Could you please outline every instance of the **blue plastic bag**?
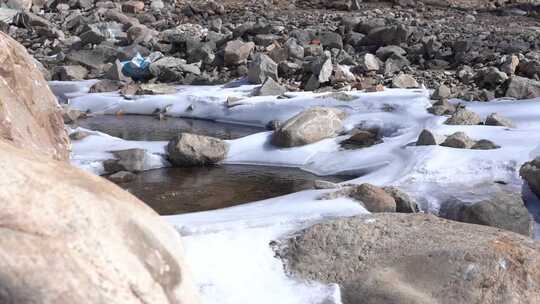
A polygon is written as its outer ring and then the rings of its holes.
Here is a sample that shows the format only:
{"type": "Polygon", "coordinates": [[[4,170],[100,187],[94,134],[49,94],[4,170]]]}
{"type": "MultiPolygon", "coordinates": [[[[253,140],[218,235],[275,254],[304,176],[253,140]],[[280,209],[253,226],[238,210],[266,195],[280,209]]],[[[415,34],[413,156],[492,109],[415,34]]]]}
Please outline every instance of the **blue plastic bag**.
{"type": "Polygon", "coordinates": [[[130,77],[135,80],[143,80],[150,77],[149,65],[150,67],[151,61],[147,58],[145,58],[138,53],[138,54],[129,61],[122,62],[122,73],[126,76],[130,77]]]}

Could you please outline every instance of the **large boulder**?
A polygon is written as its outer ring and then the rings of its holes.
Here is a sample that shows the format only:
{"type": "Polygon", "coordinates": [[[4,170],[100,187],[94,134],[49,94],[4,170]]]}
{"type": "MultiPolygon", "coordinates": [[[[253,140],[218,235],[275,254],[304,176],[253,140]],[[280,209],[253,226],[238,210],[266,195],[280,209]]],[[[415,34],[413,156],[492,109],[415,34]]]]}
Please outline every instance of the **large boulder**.
{"type": "Polygon", "coordinates": [[[274,80],[278,80],[278,67],[276,63],[269,57],[265,54],[261,53],[257,53],[254,58],[250,65],[248,73],[248,81],[253,84],[261,84],[269,77],[273,78],[274,80]]]}
{"type": "Polygon", "coordinates": [[[249,42],[245,43],[239,40],[228,41],[224,49],[224,63],[227,65],[237,65],[245,62],[251,53],[255,46],[254,42],[249,42]]]}
{"type": "Polygon", "coordinates": [[[228,146],[224,141],[216,138],[186,133],[182,133],[170,141],[167,147],[169,161],[176,166],[200,166],[213,164],[223,160],[226,156],[228,151],[228,146]]]}
{"type": "Polygon", "coordinates": [[[69,156],[69,140],[68,135],[64,128],[62,113],[57,101],[31,56],[26,52],[25,48],[4,33],[0,31],[0,61],[3,65],[0,69],[0,139],[8,141],[16,146],[43,154],[59,160],[67,160],[69,156]]]}
{"type": "Polygon", "coordinates": [[[506,93],[506,97],[512,97],[518,99],[528,99],[535,98],[540,96],[540,81],[538,81],[518,76],[514,76],[509,79],[508,87],[506,93]]]}
{"type": "Polygon", "coordinates": [[[477,114],[464,108],[458,108],[456,112],[452,114],[452,116],[445,121],[445,124],[452,125],[477,125],[481,123],[482,123],[482,121],[481,117],[477,114]]]}
{"type": "Polygon", "coordinates": [[[337,136],[343,126],[343,120],[347,114],[343,111],[335,108],[313,107],[298,114],[288,120],[273,133],[272,140],[272,144],[279,147],[293,147],[307,145],[321,140],[327,138],[337,136]]]}
{"type": "Polygon", "coordinates": [[[540,198],[540,156],[533,160],[524,164],[520,170],[520,176],[526,181],[533,192],[540,198]]]}
{"type": "Polygon", "coordinates": [[[473,192],[484,191],[485,195],[465,195],[462,197],[453,197],[447,200],[441,205],[440,216],[449,219],[467,223],[491,226],[511,231],[531,237],[534,224],[533,220],[526,207],[521,197],[521,193],[507,189],[500,185],[475,185],[473,192]],[[472,197],[481,197],[475,199],[472,197]]]}
{"type": "Polygon", "coordinates": [[[81,171],[64,162],[52,161],[47,157],[37,156],[35,152],[20,149],[0,139],[0,200],[2,204],[0,211],[1,224],[0,237],[0,303],[169,303],[184,304],[199,303],[183,256],[180,235],[153,211],[135,197],[102,178],[81,171]]]}
{"type": "Polygon", "coordinates": [[[394,214],[370,215],[332,220],[317,224],[298,233],[284,244],[279,255],[284,258],[290,271],[299,278],[311,281],[340,284],[343,304],[361,303],[369,304],[402,303],[536,303],[540,301],[540,244],[527,237],[485,226],[474,225],[450,221],[425,214],[394,214]]]}

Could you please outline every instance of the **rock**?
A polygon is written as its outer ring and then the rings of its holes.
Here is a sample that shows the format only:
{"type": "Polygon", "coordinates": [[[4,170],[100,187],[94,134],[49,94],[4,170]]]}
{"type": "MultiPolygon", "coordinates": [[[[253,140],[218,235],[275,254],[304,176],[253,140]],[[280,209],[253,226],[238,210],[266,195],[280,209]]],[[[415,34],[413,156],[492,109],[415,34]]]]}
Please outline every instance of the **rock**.
{"type": "Polygon", "coordinates": [[[332,74],[333,68],[331,57],[329,54],[324,54],[316,59],[311,65],[311,72],[317,77],[317,81],[320,83],[324,83],[330,81],[330,78],[332,74]]]}
{"type": "Polygon", "coordinates": [[[124,183],[132,181],[136,179],[137,175],[131,172],[125,171],[121,171],[108,176],[108,178],[109,180],[115,183],[124,183]]]}
{"type": "Polygon", "coordinates": [[[396,212],[403,213],[416,213],[420,211],[419,207],[417,202],[411,198],[408,194],[399,189],[395,187],[384,187],[383,190],[388,194],[393,197],[396,203],[396,212]]]}
{"type": "Polygon", "coordinates": [[[530,238],[510,232],[501,231],[491,227],[468,224],[450,221],[427,214],[376,214],[347,218],[341,218],[322,222],[296,233],[283,243],[277,255],[284,259],[287,268],[297,279],[340,285],[342,303],[495,303],[503,299],[508,303],[525,303],[539,298],[540,282],[540,259],[539,255],[540,245],[530,238]]]}
{"type": "Polygon", "coordinates": [[[520,175],[527,183],[533,192],[540,198],[540,157],[538,157],[533,160],[524,164],[520,169],[520,175]]]}
{"type": "Polygon", "coordinates": [[[349,195],[352,198],[362,203],[362,204],[368,211],[373,213],[388,212],[396,212],[396,202],[394,198],[383,189],[370,184],[365,183],[354,187],[349,195]]]}
{"type": "Polygon", "coordinates": [[[447,99],[442,99],[433,104],[433,106],[427,109],[429,113],[431,113],[435,115],[451,115],[455,113],[457,109],[457,106],[453,104],[449,103],[447,99]]]}
{"type": "Polygon", "coordinates": [[[385,61],[394,55],[401,57],[405,58],[404,57],[407,53],[404,49],[398,46],[394,45],[390,45],[390,46],[381,47],[376,51],[376,55],[380,60],[385,61]]]}
{"type": "Polygon", "coordinates": [[[471,148],[471,149],[476,150],[485,150],[498,149],[501,147],[489,140],[483,139],[474,143],[474,144],[471,148]]]}
{"type": "Polygon", "coordinates": [[[32,0],[7,0],[5,1],[1,1],[8,7],[6,8],[22,11],[29,11],[32,6],[32,0]]]}
{"type": "Polygon", "coordinates": [[[487,88],[495,88],[503,83],[508,80],[508,76],[506,74],[495,67],[490,67],[480,72],[482,73],[481,74],[482,79],[481,86],[487,88]]]}
{"type": "Polygon", "coordinates": [[[506,91],[506,97],[510,97],[518,99],[530,99],[540,97],[540,81],[538,81],[517,76],[512,76],[509,81],[508,87],[506,91]]]}
{"type": "Polygon", "coordinates": [[[312,44],[302,47],[304,48],[304,56],[307,57],[318,57],[323,55],[324,51],[324,50],[321,45],[317,44],[318,45],[312,44]]]}
{"type": "Polygon", "coordinates": [[[326,31],[322,31],[317,37],[320,41],[323,47],[324,47],[328,49],[342,49],[343,47],[343,41],[342,37],[338,33],[326,31]]]}
{"type": "Polygon", "coordinates": [[[289,59],[303,59],[304,57],[304,48],[300,45],[298,44],[296,39],[292,38],[289,38],[285,44],[285,45],[289,59]]]}
{"type": "Polygon", "coordinates": [[[410,88],[418,88],[419,86],[418,82],[416,80],[412,75],[404,74],[400,74],[393,77],[392,82],[392,87],[395,88],[401,88],[405,89],[410,88]]]}
{"type": "Polygon", "coordinates": [[[127,34],[127,40],[129,44],[140,44],[147,43],[152,40],[152,39],[155,35],[154,31],[151,30],[147,27],[143,25],[135,25],[130,27],[126,34],[127,34]]]}
{"type": "Polygon", "coordinates": [[[267,77],[270,77],[277,81],[278,79],[278,67],[276,63],[272,59],[266,55],[261,53],[257,53],[254,58],[250,65],[248,73],[248,82],[255,84],[261,84],[265,81],[267,77]]]}
{"type": "Polygon", "coordinates": [[[482,123],[482,118],[481,120],[480,116],[475,113],[464,108],[458,108],[456,112],[448,119],[445,122],[445,124],[450,125],[477,125],[481,123],[482,123]]]}
{"type": "Polygon", "coordinates": [[[384,76],[391,76],[395,74],[400,72],[403,68],[408,66],[411,64],[409,60],[405,57],[400,55],[394,54],[392,54],[385,62],[384,76]]]}
{"type": "Polygon", "coordinates": [[[99,81],[90,87],[89,93],[95,93],[110,92],[117,91],[121,88],[122,84],[121,82],[107,79],[105,79],[99,81]]]}
{"type": "Polygon", "coordinates": [[[92,134],[86,131],[76,131],[74,132],[69,134],[69,138],[72,140],[81,140],[91,135],[92,134]]]}
{"type": "Polygon", "coordinates": [[[485,196],[479,200],[454,197],[442,203],[441,206],[440,216],[448,219],[467,223],[490,226],[510,231],[532,237],[534,223],[532,217],[529,213],[521,197],[521,193],[507,189],[500,185],[476,185],[468,197],[463,193],[459,193],[461,196],[470,198],[485,196]],[[480,193],[486,192],[484,195],[473,195],[480,193]]]}
{"type": "MultiPolygon", "coordinates": [[[[171,85],[165,84],[159,84],[161,83],[153,84],[147,83],[143,83],[139,85],[138,84],[136,91],[135,90],[135,95],[158,95],[175,94],[177,91],[175,87],[171,85]]],[[[133,95],[131,94],[124,94],[127,95],[133,95]]]]}
{"type": "Polygon", "coordinates": [[[182,81],[187,74],[200,75],[201,73],[200,68],[193,64],[187,64],[183,59],[172,57],[164,57],[150,64],[149,69],[150,73],[161,81],[164,82],[173,82],[182,81]]]}
{"type": "Polygon", "coordinates": [[[347,67],[338,64],[334,66],[334,78],[336,82],[342,82],[349,83],[354,82],[356,81],[356,77],[347,67]]]}
{"type": "Polygon", "coordinates": [[[137,14],[143,12],[145,7],[145,3],[142,1],[128,1],[122,4],[122,11],[125,13],[133,14],[137,14]]]}
{"type": "MultiPolygon", "coordinates": [[[[141,201],[102,178],[75,168],[65,162],[55,162],[46,157],[38,157],[39,151],[25,151],[0,140],[0,165],[2,169],[0,199],[3,205],[0,211],[2,220],[0,255],[0,275],[2,282],[1,303],[99,303],[105,301],[109,303],[198,303],[198,296],[182,253],[182,242],[178,232],[141,201]]],[[[25,74],[32,70],[24,69],[25,74]]]]}
{"type": "Polygon", "coordinates": [[[69,106],[65,105],[63,106],[62,107],[62,114],[63,122],[66,124],[72,124],[76,122],[77,120],[86,118],[87,114],[84,112],[77,109],[70,108],[69,106]]]}
{"type": "Polygon", "coordinates": [[[105,172],[110,173],[110,174],[122,171],[139,172],[143,171],[148,168],[148,164],[147,151],[143,149],[134,148],[134,149],[121,150],[117,151],[110,151],[115,157],[115,159],[105,161],[104,166],[105,172]]]}
{"type": "Polygon", "coordinates": [[[323,139],[334,137],[341,131],[346,113],[341,110],[334,108],[313,107],[303,111],[288,120],[273,133],[272,140],[272,144],[279,147],[296,147],[314,143],[323,139]]]}
{"type": "Polygon", "coordinates": [[[464,132],[457,132],[447,137],[446,140],[440,145],[442,146],[454,148],[464,149],[468,149],[472,147],[475,143],[474,140],[470,139],[464,132]]]}
{"type": "Polygon", "coordinates": [[[215,61],[216,56],[214,52],[216,48],[216,44],[213,42],[206,42],[204,43],[191,43],[187,45],[187,50],[186,50],[188,58],[188,63],[193,63],[201,61],[205,64],[211,64],[215,61]]]}
{"type": "Polygon", "coordinates": [[[378,71],[380,68],[379,62],[377,58],[372,54],[367,53],[361,56],[359,62],[359,66],[362,71],[367,72],[374,71],[378,71]]]}
{"type": "Polygon", "coordinates": [[[507,118],[504,117],[497,113],[491,113],[486,119],[484,123],[485,125],[494,126],[502,126],[510,128],[515,128],[515,126],[512,121],[507,118]]]}
{"type": "Polygon", "coordinates": [[[346,148],[351,149],[364,148],[372,146],[379,143],[380,141],[378,138],[377,133],[364,130],[355,129],[351,137],[341,143],[342,146],[346,148]]]}
{"type": "Polygon", "coordinates": [[[416,147],[417,146],[438,145],[439,143],[437,137],[430,131],[426,129],[424,129],[420,134],[416,143],[416,147]]]}
{"type": "Polygon", "coordinates": [[[85,80],[88,75],[88,71],[85,67],[78,65],[71,65],[69,66],[58,66],[54,68],[53,75],[53,79],[56,80],[66,81],[70,81],[85,80]]]}
{"type": "Polygon", "coordinates": [[[338,189],[342,187],[338,184],[327,181],[321,180],[315,180],[314,183],[314,189],[338,189]]]}
{"type": "Polygon", "coordinates": [[[228,151],[228,147],[226,143],[219,139],[206,136],[197,135],[186,133],[182,133],[170,141],[167,147],[168,157],[169,161],[175,166],[183,167],[190,166],[201,166],[215,164],[225,159],[228,151]]]}
{"type": "Polygon", "coordinates": [[[62,112],[58,105],[57,100],[49,88],[42,74],[35,64],[33,59],[27,52],[24,47],[4,33],[0,31],[0,61],[3,65],[0,69],[0,139],[27,150],[59,160],[69,160],[69,139],[63,123],[62,112]]]}
{"type": "Polygon", "coordinates": [[[387,46],[390,45],[399,45],[402,43],[406,42],[412,33],[411,28],[403,25],[398,25],[396,26],[389,26],[379,27],[375,28],[368,33],[363,42],[364,45],[387,46]]]}
{"type": "Polygon", "coordinates": [[[442,100],[450,98],[451,94],[451,89],[445,85],[443,84],[442,84],[434,91],[431,97],[432,99],[437,100],[442,100]]]}
{"type": "Polygon", "coordinates": [[[279,96],[283,94],[287,91],[286,88],[281,85],[271,77],[268,77],[263,83],[262,85],[254,90],[253,95],[258,96],[279,96]]]}
{"type": "Polygon", "coordinates": [[[224,50],[224,61],[225,65],[237,65],[242,63],[246,61],[251,52],[256,45],[252,42],[245,43],[239,40],[228,41],[224,50]]]}
{"type": "Polygon", "coordinates": [[[515,55],[510,55],[505,58],[503,63],[500,68],[502,72],[506,73],[508,75],[514,75],[518,66],[520,62],[518,57],[515,55]]]}

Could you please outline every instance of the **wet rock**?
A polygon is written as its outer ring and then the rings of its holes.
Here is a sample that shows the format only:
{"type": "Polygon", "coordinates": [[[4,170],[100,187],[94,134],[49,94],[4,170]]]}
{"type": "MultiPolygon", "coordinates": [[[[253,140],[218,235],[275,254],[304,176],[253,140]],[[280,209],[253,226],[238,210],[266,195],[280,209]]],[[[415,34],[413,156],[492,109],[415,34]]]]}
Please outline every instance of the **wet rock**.
{"type": "Polygon", "coordinates": [[[225,65],[237,65],[242,63],[246,61],[251,52],[256,45],[252,42],[245,43],[239,40],[234,40],[228,42],[224,50],[224,61],[225,65]]]}
{"type": "Polygon", "coordinates": [[[485,125],[494,126],[502,126],[510,128],[515,128],[515,126],[513,122],[509,119],[504,117],[497,113],[490,113],[492,114],[488,115],[484,123],[485,125]]]}
{"type": "Polygon", "coordinates": [[[254,90],[253,95],[258,96],[278,96],[283,94],[287,91],[285,87],[281,85],[271,77],[268,77],[263,83],[262,85],[254,90]]]}
{"type": "Polygon", "coordinates": [[[1,303],[99,303],[105,299],[110,303],[140,303],[143,298],[156,303],[199,303],[197,291],[193,284],[182,253],[178,249],[183,247],[179,233],[141,201],[106,180],[73,167],[66,162],[51,161],[49,157],[39,157],[37,153],[16,148],[0,140],[0,166],[2,170],[0,200],[3,204],[0,213],[1,218],[11,220],[2,222],[0,254],[0,276],[2,280],[1,303]],[[60,287],[58,282],[70,282],[60,287]]]}
{"type": "Polygon", "coordinates": [[[469,149],[475,144],[474,140],[473,140],[467,136],[464,132],[457,132],[447,137],[446,140],[440,145],[442,146],[454,148],[465,149],[469,149]]]}
{"type": "Polygon", "coordinates": [[[268,77],[272,78],[277,81],[278,79],[278,67],[276,63],[272,59],[266,55],[261,53],[257,53],[254,58],[250,65],[248,73],[248,82],[255,84],[262,84],[266,79],[268,77]]]}
{"type": "Polygon", "coordinates": [[[392,80],[392,87],[395,88],[401,88],[405,89],[410,88],[418,88],[419,86],[418,82],[416,80],[412,75],[404,74],[400,74],[395,76],[392,80]]]}
{"type": "Polygon", "coordinates": [[[510,97],[518,99],[529,99],[533,98],[540,97],[540,81],[538,81],[518,76],[512,76],[509,81],[508,87],[506,91],[506,97],[510,97]]]}
{"type": "MultiPolygon", "coordinates": [[[[534,223],[521,197],[521,193],[507,189],[499,185],[477,185],[474,191],[478,192],[480,188],[488,188],[488,194],[484,195],[482,199],[471,199],[455,197],[443,202],[441,206],[440,216],[448,219],[467,223],[490,226],[511,231],[531,237],[532,235],[534,223]]],[[[468,196],[471,197],[479,197],[477,196],[468,196]]]]}
{"type": "Polygon", "coordinates": [[[471,149],[476,150],[487,150],[498,149],[501,147],[489,140],[483,139],[481,140],[479,140],[476,142],[474,144],[471,148],[471,149]]]}
{"type": "Polygon", "coordinates": [[[338,189],[342,187],[338,184],[327,181],[321,180],[315,180],[314,183],[314,189],[338,189]]]}
{"type": "Polygon", "coordinates": [[[108,179],[113,182],[116,183],[124,183],[132,181],[136,179],[137,175],[131,172],[125,171],[122,171],[118,172],[108,176],[108,179]]]}
{"type": "Polygon", "coordinates": [[[527,183],[533,192],[540,198],[540,157],[536,157],[534,160],[525,163],[520,169],[520,175],[527,183]]]}
{"type": "Polygon", "coordinates": [[[76,122],[77,120],[86,118],[87,117],[86,113],[76,109],[71,108],[67,106],[63,106],[62,109],[62,114],[63,120],[65,124],[72,124],[76,122]]]}
{"type": "Polygon", "coordinates": [[[331,220],[316,224],[290,237],[283,245],[278,254],[284,259],[286,266],[296,278],[312,282],[332,283],[339,284],[343,303],[467,303],[496,302],[503,298],[511,302],[526,302],[538,296],[536,291],[540,284],[538,273],[540,267],[539,246],[534,240],[524,236],[490,227],[454,222],[426,214],[395,214],[378,214],[331,220]],[[486,278],[496,278],[487,285],[486,278]],[[522,281],[523,276],[530,278],[526,283],[522,281]],[[512,263],[518,256],[520,263],[512,263]]]}
{"type": "Polygon", "coordinates": [[[384,187],[383,190],[388,194],[393,197],[396,203],[396,212],[401,213],[415,213],[420,212],[420,210],[417,202],[409,196],[409,195],[398,188],[394,187],[384,187]]]}
{"type": "Polygon", "coordinates": [[[96,93],[111,92],[119,90],[122,86],[122,82],[111,80],[105,79],[99,81],[90,87],[89,93],[96,93]]]}
{"type": "MultiPolygon", "coordinates": [[[[177,92],[175,87],[171,85],[158,83],[156,84],[146,83],[142,83],[136,87],[136,91],[135,91],[134,95],[158,95],[174,94],[177,92]]],[[[132,95],[134,94],[125,94],[128,95],[132,95]]]]}
{"type": "Polygon", "coordinates": [[[437,145],[439,144],[439,140],[438,140],[437,136],[430,131],[426,129],[424,129],[420,134],[417,140],[416,145],[417,146],[437,145]]]}
{"type": "Polygon", "coordinates": [[[175,166],[183,167],[186,166],[201,166],[215,164],[225,159],[228,151],[228,147],[226,143],[219,139],[206,136],[197,135],[186,133],[182,133],[172,140],[169,143],[167,147],[169,161],[175,166]]]}
{"type": "Polygon", "coordinates": [[[341,146],[348,149],[353,149],[364,148],[372,146],[379,143],[380,141],[376,132],[374,132],[363,130],[359,130],[357,129],[353,131],[353,135],[341,143],[341,146]]]}
{"type": "Polygon", "coordinates": [[[292,147],[301,146],[317,142],[323,139],[337,136],[343,127],[342,123],[346,113],[339,109],[331,108],[313,107],[298,114],[288,120],[278,129],[273,133],[272,140],[272,144],[279,147],[292,147]]]}
{"type": "Polygon", "coordinates": [[[71,65],[69,66],[58,66],[54,68],[53,75],[53,79],[56,80],[66,81],[70,81],[85,80],[88,75],[88,71],[85,67],[78,65],[71,65]]]}
{"type": "Polygon", "coordinates": [[[111,159],[104,162],[104,166],[105,172],[110,173],[115,173],[120,171],[139,172],[144,171],[147,167],[147,154],[146,150],[142,149],[135,148],[124,150],[114,151],[110,152],[114,155],[115,159],[111,159]]]}
{"type": "Polygon", "coordinates": [[[369,211],[373,213],[388,212],[396,212],[396,202],[394,198],[383,189],[370,184],[365,183],[358,186],[353,187],[353,189],[349,195],[352,198],[358,201],[369,211]]]}
{"type": "Polygon", "coordinates": [[[483,122],[479,115],[475,113],[464,108],[459,108],[449,119],[445,121],[445,124],[450,125],[477,125],[483,122]]]}

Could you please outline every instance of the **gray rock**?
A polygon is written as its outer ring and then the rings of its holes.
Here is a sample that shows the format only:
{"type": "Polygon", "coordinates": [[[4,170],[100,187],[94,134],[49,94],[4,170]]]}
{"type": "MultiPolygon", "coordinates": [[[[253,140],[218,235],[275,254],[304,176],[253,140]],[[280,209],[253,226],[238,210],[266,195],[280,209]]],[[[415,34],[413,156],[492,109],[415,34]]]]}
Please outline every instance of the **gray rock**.
{"type": "Polygon", "coordinates": [[[450,98],[451,94],[452,94],[451,89],[447,86],[443,84],[442,84],[434,91],[431,97],[432,99],[437,100],[442,100],[450,98]]]}
{"type": "Polygon", "coordinates": [[[468,149],[472,147],[475,143],[472,139],[467,136],[464,132],[457,132],[447,137],[446,140],[440,145],[442,146],[454,148],[464,149],[468,149]]]}
{"type": "Polygon", "coordinates": [[[484,123],[485,125],[494,126],[502,126],[510,128],[515,128],[515,126],[513,122],[509,119],[504,117],[497,113],[491,113],[486,119],[484,123]]]}
{"type": "MultiPolygon", "coordinates": [[[[173,94],[177,92],[176,88],[174,86],[162,83],[143,83],[139,85],[138,86],[134,95],[160,95],[173,94]]],[[[128,95],[132,95],[130,94],[125,94],[128,95]]]]}
{"type": "Polygon", "coordinates": [[[287,91],[285,87],[281,85],[271,77],[267,77],[265,81],[264,81],[262,85],[254,90],[253,95],[258,96],[279,96],[283,94],[287,91]]]}
{"type": "Polygon", "coordinates": [[[122,63],[117,59],[111,66],[104,76],[108,79],[117,81],[128,82],[132,79],[131,78],[124,75],[122,71],[123,67],[122,63]]]}
{"type": "Polygon", "coordinates": [[[296,39],[292,38],[289,38],[285,44],[289,58],[290,59],[303,59],[304,57],[304,48],[300,45],[298,44],[296,39]]]}
{"type": "Polygon", "coordinates": [[[146,170],[147,154],[146,150],[142,149],[135,148],[131,149],[116,151],[112,151],[112,153],[115,157],[115,159],[108,160],[104,162],[104,166],[105,172],[110,173],[115,173],[120,171],[139,172],[146,170]]]}
{"type": "Polygon", "coordinates": [[[272,144],[279,147],[293,147],[307,145],[321,140],[327,138],[336,137],[341,130],[346,113],[341,110],[334,108],[313,107],[298,114],[288,120],[278,129],[273,133],[272,140],[272,144]]]}
{"type": "Polygon", "coordinates": [[[467,199],[454,197],[446,201],[441,204],[440,216],[449,219],[467,223],[490,226],[511,231],[528,236],[532,236],[534,222],[525,205],[521,197],[521,193],[510,190],[498,185],[475,185],[473,192],[482,191],[482,188],[487,188],[487,195],[481,195],[482,199],[478,200],[473,198],[479,196],[470,195],[471,199],[467,199]]]}
{"type": "Polygon", "coordinates": [[[373,45],[380,46],[397,45],[406,42],[412,33],[412,29],[406,26],[402,25],[395,26],[387,26],[375,28],[368,33],[363,44],[366,45],[373,45]]]}
{"type": "Polygon", "coordinates": [[[363,55],[362,55],[359,60],[359,67],[360,67],[362,71],[367,72],[374,71],[378,71],[380,68],[379,62],[377,58],[372,54],[367,53],[363,55]]]}
{"type": "Polygon", "coordinates": [[[111,92],[119,90],[121,88],[122,84],[121,82],[107,79],[105,79],[99,81],[90,87],[89,93],[94,93],[111,92]]]}
{"type": "Polygon", "coordinates": [[[319,83],[324,83],[330,81],[330,78],[332,74],[333,69],[331,57],[329,54],[324,54],[316,59],[311,65],[311,72],[316,76],[319,83]]]}
{"type": "Polygon", "coordinates": [[[504,83],[504,82],[508,80],[508,76],[503,72],[501,72],[498,68],[494,67],[490,67],[486,69],[481,71],[482,76],[481,86],[483,87],[490,88],[494,88],[504,83]]]}
{"type": "Polygon", "coordinates": [[[410,61],[405,57],[401,55],[396,54],[392,54],[385,62],[385,67],[384,72],[385,76],[390,76],[401,71],[403,68],[410,65],[410,61]]]}
{"type": "Polygon", "coordinates": [[[392,80],[392,87],[395,88],[405,88],[403,89],[410,88],[418,88],[419,86],[418,82],[416,80],[412,75],[406,74],[401,74],[394,76],[392,80]]]}
{"type": "Polygon", "coordinates": [[[518,99],[530,99],[540,97],[540,81],[535,80],[517,76],[511,76],[508,87],[506,91],[506,97],[510,97],[518,99]]]}
{"type": "Polygon", "coordinates": [[[315,180],[313,184],[314,184],[314,189],[339,189],[342,187],[338,184],[327,181],[321,180],[315,180]]]}
{"type": "Polygon", "coordinates": [[[170,141],[167,147],[169,161],[175,166],[183,167],[188,166],[203,166],[217,163],[225,159],[228,151],[228,145],[222,140],[206,136],[197,135],[186,133],[182,133],[170,141]]]}
{"type": "Polygon", "coordinates": [[[420,134],[416,143],[416,147],[417,146],[438,145],[438,141],[436,136],[430,131],[426,129],[424,129],[420,134]]]}
{"type": "Polygon", "coordinates": [[[150,64],[149,69],[150,73],[161,81],[164,82],[174,82],[182,80],[186,74],[200,75],[201,73],[199,67],[193,64],[187,64],[185,60],[179,58],[171,57],[164,57],[150,64]]]}
{"type": "Polygon", "coordinates": [[[53,80],[70,81],[83,80],[88,76],[88,71],[85,67],[78,65],[71,65],[67,66],[58,66],[54,68],[53,73],[53,80]]]}
{"type": "Polygon", "coordinates": [[[76,131],[69,134],[69,136],[70,140],[75,141],[81,140],[91,135],[92,134],[86,131],[76,131]]]}
{"type": "Polygon", "coordinates": [[[394,198],[383,189],[370,184],[365,183],[354,187],[349,195],[352,198],[362,203],[362,204],[368,211],[373,213],[388,212],[396,212],[396,202],[394,198]]]}
{"type": "Polygon", "coordinates": [[[317,45],[311,44],[310,45],[306,45],[302,48],[304,48],[304,56],[307,57],[318,57],[323,55],[324,51],[323,47],[321,45],[317,45]]]}
{"type": "Polygon", "coordinates": [[[257,53],[254,58],[249,67],[248,76],[248,82],[255,84],[262,84],[268,77],[272,78],[277,81],[278,79],[278,66],[271,58],[266,55],[262,53],[257,53]]]}
{"type": "Polygon", "coordinates": [[[137,175],[131,172],[125,171],[120,171],[118,172],[108,176],[108,179],[113,182],[116,183],[124,183],[132,181],[136,179],[137,175]]]}
{"type": "Polygon", "coordinates": [[[394,45],[390,45],[388,46],[381,47],[376,51],[376,55],[380,60],[385,61],[392,56],[395,55],[399,56],[404,58],[404,57],[407,53],[404,49],[398,46],[394,45]]]}
{"type": "Polygon", "coordinates": [[[471,148],[471,149],[476,150],[488,150],[497,149],[501,147],[497,145],[493,142],[489,140],[483,139],[474,143],[474,144],[471,148]]]}
{"type": "Polygon", "coordinates": [[[225,65],[237,65],[242,63],[246,61],[255,46],[256,45],[252,42],[245,43],[240,40],[234,40],[228,42],[225,47],[224,52],[224,61],[225,65]]]}
{"type": "Polygon", "coordinates": [[[524,164],[520,169],[520,175],[527,183],[533,192],[540,198],[540,156],[533,160],[524,164]]]}
{"type": "Polygon", "coordinates": [[[77,120],[86,118],[87,117],[86,113],[76,109],[71,108],[66,105],[62,106],[62,112],[63,120],[65,124],[72,124],[76,122],[77,120]]]}
{"type": "Polygon", "coordinates": [[[216,42],[206,42],[204,43],[191,43],[187,44],[186,51],[188,59],[188,63],[192,63],[201,61],[206,64],[212,64],[216,57],[214,52],[216,48],[216,42]]]}
{"type": "Polygon", "coordinates": [[[445,124],[450,125],[477,125],[481,123],[482,123],[482,121],[481,117],[477,114],[464,108],[459,108],[450,118],[445,121],[445,124]]]}
{"type": "Polygon", "coordinates": [[[451,115],[455,113],[457,109],[457,106],[448,102],[448,100],[444,99],[442,99],[433,104],[433,106],[427,109],[429,113],[436,115],[442,116],[443,115],[451,115]]]}
{"type": "Polygon", "coordinates": [[[363,303],[369,304],[382,303],[496,303],[502,300],[509,303],[525,303],[538,296],[540,285],[540,245],[532,239],[515,233],[502,231],[491,227],[468,224],[450,221],[426,214],[395,214],[378,214],[336,219],[322,222],[296,233],[283,243],[277,255],[284,259],[287,268],[296,278],[311,282],[334,283],[340,285],[341,299],[344,304],[363,303]],[[528,278],[526,283],[520,284],[524,277],[528,278]],[[486,283],[486,278],[493,278],[490,283],[486,283]],[[513,262],[518,255],[520,262],[513,262]]]}
{"type": "Polygon", "coordinates": [[[396,203],[396,212],[403,213],[416,213],[420,211],[419,207],[417,202],[413,199],[406,193],[399,189],[395,187],[384,187],[383,190],[388,194],[393,197],[396,203]]]}
{"type": "Polygon", "coordinates": [[[500,68],[502,72],[506,73],[508,75],[514,75],[518,66],[520,62],[518,57],[515,55],[510,55],[505,58],[503,63],[500,68]]]}

